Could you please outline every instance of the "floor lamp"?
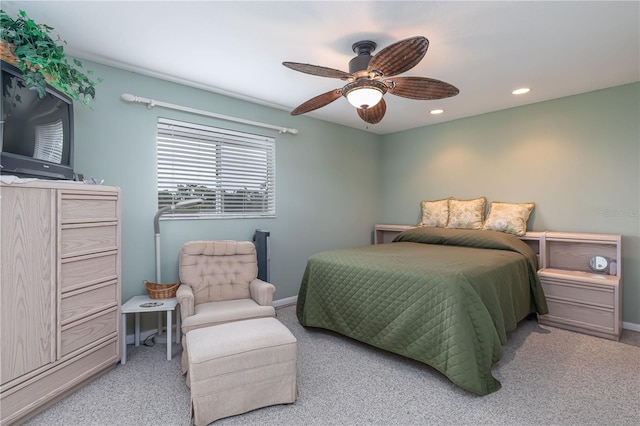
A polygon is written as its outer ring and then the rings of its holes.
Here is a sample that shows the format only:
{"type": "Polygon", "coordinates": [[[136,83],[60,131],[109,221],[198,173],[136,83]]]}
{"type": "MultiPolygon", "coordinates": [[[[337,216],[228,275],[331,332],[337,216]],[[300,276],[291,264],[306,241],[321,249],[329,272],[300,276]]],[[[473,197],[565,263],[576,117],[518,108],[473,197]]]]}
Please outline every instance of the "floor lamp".
{"type": "MultiPolygon", "coordinates": [[[[156,270],[156,282],[161,284],[160,249],[160,236],[159,217],[166,213],[181,208],[190,207],[204,202],[204,199],[192,199],[181,201],[173,205],[161,207],[157,212],[154,218],[155,246],[156,270]]],[[[158,311],[158,329],[156,339],[159,343],[163,342],[166,336],[160,336],[163,334],[162,325],[162,312],[158,311]]],[[[167,327],[171,327],[171,324],[167,324],[167,327]]]]}
{"type": "Polygon", "coordinates": [[[161,284],[160,251],[160,235],[159,218],[164,214],[171,211],[181,208],[191,207],[192,206],[203,203],[205,201],[202,199],[191,199],[187,200],[181,201],[173,205],[161,207],[157,212],[154,218],[155,246],[156,268],[156,282],[161,284]]]}

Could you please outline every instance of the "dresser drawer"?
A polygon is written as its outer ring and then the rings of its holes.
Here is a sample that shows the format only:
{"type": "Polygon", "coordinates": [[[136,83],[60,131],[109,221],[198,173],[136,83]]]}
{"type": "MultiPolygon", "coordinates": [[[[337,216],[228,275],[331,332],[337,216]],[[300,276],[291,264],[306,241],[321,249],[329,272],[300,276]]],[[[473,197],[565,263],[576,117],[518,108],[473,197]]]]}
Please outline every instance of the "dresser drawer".
{"type": "Polygon", "coordinates": [[[547,278],[541,276],[541,281],[546,298],[559,299],[584,303],[605,307],[613,309],[615,301],[615,286],[600,285],[599,286],[547,278]]]}
{"type": "Polygon", "coordinates": [[[30,381],[24,385],[17,386],[1,394],[2,418],[2,424],[21,424],[25,417],[35,409],[60,396],[63,392],[68,391],[100,372],[115,365],[118,360],[117,349],[117,340],[105,342],[105,343],[80,356],[74,358],[63,364],[58,368],[51,369],[35,379],[30,381]]]}
{"type": "Polygon", "coordinates": [[[65,258],[69,257],[116,249],[117,245],[117,224],[115,223],[100,225],[63,225],[61,233],[61,257],[65,258]]]}
{"type": "Polygon", "coordinates": [[[116,332],[118,319],[117,316],[117,308],[112,309],[114,310],[105,313],[92,316],[78,321],[62,328],[61,337],[61,358],[66,355],[89,344],[116,332]]]}
{"type": "Polygon", "coordinates": [[[108,195],[91,195],[69,194],[62,194],[61,199],[61,221],[63,224],[70,223],[75,223],[105,221],[115,221],[118,216],[117,205],[117,197],[108,195]]]}
{"type": "Polygon", "coordinates": [[[615,328],[615,322],[616,320],[613,309],[608,309],[591,306],[565,302],[552,299],[547,299],[547,303],[549,310],[549,314],[541,316],[542,320],[556,321],[562,323],[579,327],[605,329],[609,332],[613,332],[615,328]]]}
{"type": "Polygon", "coordinates": [[[64,260],[61,264],[61,288],[63,292],[82,288],[94,284],[111,280],[116,279],[118,271],[117,266],[117,251],[112,251],[103,253],[72,258],[64,260]]]}
{"type": "Polygon", "coordinates": [[[118,305],[117,285],[115,280],[110,282],[93,286],[76,291],[67,293],[62,295],[61,304],[61,318],[62,326],[81,318],[104,310],[118,305]]]}

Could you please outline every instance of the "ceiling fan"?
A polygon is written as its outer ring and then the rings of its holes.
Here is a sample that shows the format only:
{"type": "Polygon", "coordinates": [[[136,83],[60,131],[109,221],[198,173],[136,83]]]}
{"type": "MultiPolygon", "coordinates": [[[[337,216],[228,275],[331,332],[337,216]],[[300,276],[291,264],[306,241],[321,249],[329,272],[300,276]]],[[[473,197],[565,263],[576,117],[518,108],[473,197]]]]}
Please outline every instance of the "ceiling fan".
{"type": "Polygon", "coordinates": [[[371,54],[377,46],[375,42],[366,40],[353,43],[352,50],[358,55],[349,62],[349,72],[321,66],[291,62],[283,62],[283,65],[293,70],[317,76],[340,79],[348,83],[344,86],[319,95],[301,104],[290,113],[295,116],[306,113],[327,105],[344,95],[351,104],[357,108],[357,112],[361,119],[368,123],[373,124],[380,122],[386,113],[386,105],[382,95],[388,93],[409,99],[426,100],[441,99],[457,95],[459,91],[455,86],[439,80],[423,77],[393,77],[414,67],[422,60],[428,48],[429,42],[426,37],[417,36],[402,40],[388,46],[373,56],[371,54]]]}

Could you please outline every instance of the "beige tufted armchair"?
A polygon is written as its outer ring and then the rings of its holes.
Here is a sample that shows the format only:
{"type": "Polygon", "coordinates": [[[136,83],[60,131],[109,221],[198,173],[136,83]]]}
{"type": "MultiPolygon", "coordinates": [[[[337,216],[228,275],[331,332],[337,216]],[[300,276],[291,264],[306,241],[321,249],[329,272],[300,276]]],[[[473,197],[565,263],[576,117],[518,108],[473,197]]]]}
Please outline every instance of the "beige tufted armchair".
{"type": "Polygon", "coordinates": [[[182,364],[183,374],[188,370],[187,359],[186,334],[194,329],[230,322],[253,318],[274,317],[275,313],[272,303],[275,286],[257,278],[258,270],[255,245],[248,241],[192,241],[184,244],[179,257],[179,276],[181,284],[176,295],[180,308],[183,335],[182,342],[183,347],[182,364]]]}

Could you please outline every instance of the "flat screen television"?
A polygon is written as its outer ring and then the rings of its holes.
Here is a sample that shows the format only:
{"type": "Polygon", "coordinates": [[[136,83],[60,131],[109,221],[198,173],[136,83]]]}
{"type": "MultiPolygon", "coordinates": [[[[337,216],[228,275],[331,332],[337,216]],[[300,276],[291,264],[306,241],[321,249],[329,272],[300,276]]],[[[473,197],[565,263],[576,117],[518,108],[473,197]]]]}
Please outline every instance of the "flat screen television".
{"type": "Polygon", "coordinates": [[[73,100],[52,87],[48,86],[44,97],[40,98],[35,90],[29,90],[19,69],[3,61],[1,61],[1,75],[2,93],[0,173],[25,177],[31,177],[49,179],[73,179],[73,100]]]}

